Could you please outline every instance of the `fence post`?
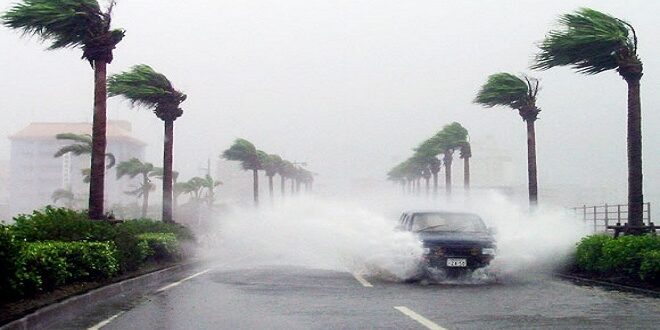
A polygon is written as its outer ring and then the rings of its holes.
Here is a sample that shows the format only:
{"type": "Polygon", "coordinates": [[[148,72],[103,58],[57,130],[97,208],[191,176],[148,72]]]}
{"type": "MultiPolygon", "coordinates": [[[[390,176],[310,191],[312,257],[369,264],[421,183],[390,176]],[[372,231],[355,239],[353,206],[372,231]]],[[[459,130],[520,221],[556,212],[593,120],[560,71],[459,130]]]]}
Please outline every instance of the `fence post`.
{"type": "Polygon", "coordinates": [[[583,220],[586,224],[587,220],[586,209],[586,205],[583,205],[583,220]]]}
{"type": "Polygon", "coordinates": [[[594,228],[594,233],[598,232],[597,231],[597,206],[593,206],[593,212],[594,228]]]}
{"type": "Polygon", "coordinates": [[[617,204],[617,223],[621,224],[621,205],[619,204],[617,204]]]}
{"type": "Polygon", "coordinates": [[[607,202],[605,205],[605,216],[604,220],[605,224],[605,232],[607,232],[609,224],[609,217],[608,210],[609,208],[607,202]]]}

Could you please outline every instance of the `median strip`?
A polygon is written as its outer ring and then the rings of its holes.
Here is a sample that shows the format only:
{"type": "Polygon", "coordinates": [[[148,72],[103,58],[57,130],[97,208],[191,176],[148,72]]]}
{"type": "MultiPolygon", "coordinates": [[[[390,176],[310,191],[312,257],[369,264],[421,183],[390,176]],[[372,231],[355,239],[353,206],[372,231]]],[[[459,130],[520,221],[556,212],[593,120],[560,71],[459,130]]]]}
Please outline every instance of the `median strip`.
{"type": "Polygon", "coordinates": [[[362,286],[367,287],[372,287],[374,286],[370,283],[360,275],[356,273],[352,273],[353,276],[362,286]]]}
{"type": "Polygon", "coordinates": [[[395,306],[394,308],[422,325],[427,328],[433,330],[448,330],[442,327],[428,319],[419,314],[404,306],[395,306]]]}

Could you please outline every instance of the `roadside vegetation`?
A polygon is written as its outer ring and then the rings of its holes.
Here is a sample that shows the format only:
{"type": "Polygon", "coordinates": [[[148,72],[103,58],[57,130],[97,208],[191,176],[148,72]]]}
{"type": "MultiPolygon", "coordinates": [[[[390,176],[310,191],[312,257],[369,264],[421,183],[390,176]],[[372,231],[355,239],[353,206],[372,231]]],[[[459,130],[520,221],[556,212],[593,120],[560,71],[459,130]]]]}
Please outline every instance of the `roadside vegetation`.
{"type": "Polygon", "coordinates": [[[660,237],[653,235],[625,236],[614,239],[609,235],[601,234],[585,237],[578,243],[575,255],[575,270],[593,277],[619,282],[641,282],[656,288],[660,287],[660,237]]]}
{"type": "Polygon", "coordinates": [[[195,239],[187,228],[180,225],[154,221],[147,219],[126,220],[122,222],[91,221],[86,213],[63,208],[49,207],[36,211],[31,214],[17,216],[12,225],[1,225],[0,230],[0,301],[4,303],[37,295],[67,284],[107,280],[119,275],[139,269],[145,265],[167,263],[179,260],[183,257],[182,243],[191,242],[195,239]]]}

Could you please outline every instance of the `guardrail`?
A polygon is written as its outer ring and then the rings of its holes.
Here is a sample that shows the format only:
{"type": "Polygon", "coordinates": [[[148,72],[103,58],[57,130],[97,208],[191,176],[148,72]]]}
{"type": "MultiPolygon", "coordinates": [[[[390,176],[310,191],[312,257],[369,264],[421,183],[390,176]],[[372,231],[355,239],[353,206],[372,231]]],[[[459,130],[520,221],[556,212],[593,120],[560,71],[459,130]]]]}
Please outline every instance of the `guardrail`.
{"type": "MultiPolygon", "coordinates": [[[[589,206],[585,205],[571,208],[577,217],[588,223],[592,224],[594,232],[614,232],[615,230],[609,227],[618,224],[622,226],[626,225],[628,221],[628,204],[605,204],[603,205],[599,205],[589,206]]],[[[650,227],[652,225],[651,214],[651,207],[650,203],[643,203],[643,222],[650,227]]]]}

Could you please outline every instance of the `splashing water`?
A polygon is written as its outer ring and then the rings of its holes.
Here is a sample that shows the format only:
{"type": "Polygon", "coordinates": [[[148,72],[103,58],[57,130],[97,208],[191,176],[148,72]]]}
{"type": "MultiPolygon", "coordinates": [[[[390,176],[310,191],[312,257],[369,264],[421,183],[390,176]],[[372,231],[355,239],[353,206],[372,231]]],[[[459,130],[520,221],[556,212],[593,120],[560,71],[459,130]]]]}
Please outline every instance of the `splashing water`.
{"type": "Polygon", "coordinates": [[[576,242],[587,232],[585,226],[558,209],[540,209],[532,214],[497,194],[488,194],[481,196],[472,196],[469,201],[454,201],[439,208],[437,202],[416,200],[377,198],[346,202],[316,198],[292,198],[272,207],[263,207],[259,209],[238,209],[222,217],[216,230],[221,242],[216,248],[228,254],[250,254],[251,265],[288,265],[350,272],[392,280],[403,280],[414,276],[418,271],[423,251],[421,242],[411,233],[394,230],[398,213],[408,209],[436,209],[473,212],[479,214],[489,227],[495,227],[498,250],[496,258],[487,269],[476,272],[466,283],[487,282],[493,280],[491,275],[511,277],[542,271],[549,271],[563,262],[576,242]]]}

